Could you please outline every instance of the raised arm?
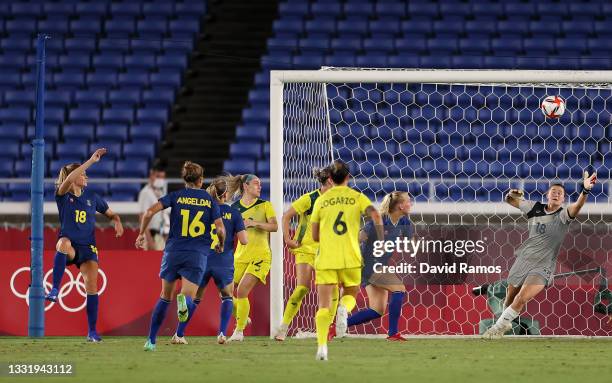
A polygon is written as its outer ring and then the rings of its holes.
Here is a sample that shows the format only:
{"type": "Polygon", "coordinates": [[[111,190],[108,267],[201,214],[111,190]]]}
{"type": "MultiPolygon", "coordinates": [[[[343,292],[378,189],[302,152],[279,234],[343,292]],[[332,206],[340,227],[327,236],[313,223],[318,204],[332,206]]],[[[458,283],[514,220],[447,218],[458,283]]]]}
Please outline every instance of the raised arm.
{"type": "Polygon", "coordinates": [[[76,179],[80,176],[90,167],[95,163],[99,161],[102,156],[107,152],[106,148],[101,148],[96,150],[88,160],[69,174],[66,178],[58,188],[57,194],[62,195],[66,194],[71,188],[76,179]]]}
{"type": "Polygon", "coordinates": [[[523,196],[523,191],[519,189],[512,189],[506,194],[505,198],[505,202],[516,208],[519,208],[519,203],[523,196]]]}
{"type": "Polygon", "coordinates": [[[589,194],[595,184],[597,180],[596,172],[590,175],[585,170],[584,174],[583,185],[583,189],[575,203],[569,205],[567,209],[568,214],[571,218],[575,218],[579,213],[581,209],[585,204],[589,194]]]}
{"type": "Polygon", "coordinates": [[[146,249],[145,231],[146,231],[153,216],[164,208],[161,202],[157,202],[149,208],[143,215],[140,225],[139,235],[136,240],[135,246],[138,248],[146,249]]]}
{"type": "Polygon", "coordinates": [[[288,248],[292,249],[300,247],[300,243],[292,239],[290,235],[290,223],[292,218],[297,215],[296,211],[292,206],[283,214],[282,221],[282,228],[284,241],[288,248]]]}

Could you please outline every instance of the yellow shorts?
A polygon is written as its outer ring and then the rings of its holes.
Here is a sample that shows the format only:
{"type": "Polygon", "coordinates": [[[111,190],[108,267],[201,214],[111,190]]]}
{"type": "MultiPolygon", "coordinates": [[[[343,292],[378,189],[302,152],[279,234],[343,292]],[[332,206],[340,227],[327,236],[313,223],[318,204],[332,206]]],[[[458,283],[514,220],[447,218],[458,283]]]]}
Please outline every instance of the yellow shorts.
{"type": "Polygon", "coordinates": [[[345,287],[357,286],[361,284],[361,267],[355,267],[357,268],[340,269],[315,270],[315,284],[339,284],[345,287]]]}
{"type": "Polygon", "coordinates": [[[307,264],[311,266],[312,267],[314,267],[314,262],[315,254],[310,253],[296,252],[294,253],[293,253],[295,257],[295,263],[298,264],[307,264]]]}
{"type": "Polygon", "coordinates": [[[237,285],[243,277],[245,273],[251,274],[258,278],[263,284],[266,284],[266,278],[269,272],[271,264],[269,260],[255,260],[248,263],[235,263],[234,268],[234,283],[237,285]]]}

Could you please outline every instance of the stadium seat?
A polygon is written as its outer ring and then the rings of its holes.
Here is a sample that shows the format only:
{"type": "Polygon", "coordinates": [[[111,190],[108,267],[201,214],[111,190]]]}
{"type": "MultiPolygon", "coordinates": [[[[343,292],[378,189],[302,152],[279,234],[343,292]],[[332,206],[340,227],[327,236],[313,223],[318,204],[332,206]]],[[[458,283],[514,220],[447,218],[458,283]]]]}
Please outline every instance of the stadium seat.
{"type": "Polygon", "coordinates": [[[132,159],[130,160],[118,160],[116,163],[116,173],[118,177],[126,177],[145,178],[148,173],[148,162],[145,160],[136,160],[132,159]]]}

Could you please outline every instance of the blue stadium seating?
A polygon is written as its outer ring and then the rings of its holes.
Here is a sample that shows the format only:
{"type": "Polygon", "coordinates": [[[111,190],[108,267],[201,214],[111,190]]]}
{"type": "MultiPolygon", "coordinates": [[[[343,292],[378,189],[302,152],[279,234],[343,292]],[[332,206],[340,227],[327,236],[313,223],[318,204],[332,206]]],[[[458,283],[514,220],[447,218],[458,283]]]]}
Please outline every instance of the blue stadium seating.
{"type": "MultiPolygon", "coordinates": [[[[4,161],[0,173],[28,177],[30,171],[31,147],[29,143],[34,134],[36,72],[35,35],[40,32],[51,34],[53,38],[47,41],[47,88],[46,99],[45,154],[49,166],[47,176],[55,176],[62,164],[69,161],[81,161],[95,148],[103,146],[109,149],[106,160],[90,170],[91,175],[110,177],[123,176],[146,176],[147,167],[156,155],[156,148],[169,117],[169,108],[174,101],[196,35],[200,28],[200,21],[206,10],[205,2],[180,1],[166,2],[141,0],[125,2],[106,0],[91,2],[43,0],[26,0],[0,4],[0,68],[0,156],[11,157],[11,161],[4,161]],[[137,160],[134,169],[128,169],[126,158],[137,160]]],[[[106,185],[100,189],[102,194],[112,193],[124,200],[133,200],[139,188],[129,187],[119,190],[111,190],[106,185]]],[[[25,200],[29,191],[24,189],[7,189],[2,186],[1,199],[25,200]]]]}

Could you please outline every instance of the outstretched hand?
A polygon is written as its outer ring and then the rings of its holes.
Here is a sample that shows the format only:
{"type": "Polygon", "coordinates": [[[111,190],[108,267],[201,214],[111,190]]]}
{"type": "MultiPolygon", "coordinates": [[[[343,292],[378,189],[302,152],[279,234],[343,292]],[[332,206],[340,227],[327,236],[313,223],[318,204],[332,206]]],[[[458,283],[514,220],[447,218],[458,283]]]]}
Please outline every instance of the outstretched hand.
{"type": "Polygon", "coordinates": [[[523,191],[519,189],[512,189],[508,192],[508,196],[512,198],[519,199],[521,199],[523,196],[523,191]]]}
{"type": "Polygon", "coordinates": [[[107,149],[105,148],[100,148],[95,151],[90,158],[93,162],[98,162],[105,153],[106,155],[107,149]]]}
{"type": "Polygon", "coordinates": [[[583,183],[584,189],[585,189],[590,191],[596,183],[597,181],[597,176],[596,172],[590,175],[586,170],[584,173],[584,179],[583,183]]]}

